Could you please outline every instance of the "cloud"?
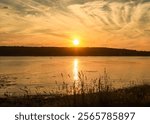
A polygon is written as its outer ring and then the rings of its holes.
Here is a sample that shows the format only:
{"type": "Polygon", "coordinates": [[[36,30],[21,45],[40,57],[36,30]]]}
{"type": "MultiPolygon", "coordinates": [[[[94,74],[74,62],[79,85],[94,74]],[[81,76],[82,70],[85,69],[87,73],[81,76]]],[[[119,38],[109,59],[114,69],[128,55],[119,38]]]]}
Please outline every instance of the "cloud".
{"type": "Polygon", "coordinates": [[[146,49],[150,50],[149,40],[150,38],[149,32],[150,30],[150,0],[25,0],[0,0],[0,34],[1,36],[0,41],[0,45],[5,45],[6,41],[12,45],[22,44],[27,45],[37,44],[41,45],[40,41],[43,37],[45,42],[47,38],[45,45],[56,45],[60,46],[63,44],[67,45],[66,41],[70,39],[75,36],[83,37],[82,38],[84,41],[84,46],[91,46],[91,41],[95,43],[93,46],[104,46],[129,48],[140,49],[146,49]],[[25,37],[24,40],[20,40],[20,37],[25,37]],[[142,47],[140,47],[142,42],[143,43],[142,47]]]}

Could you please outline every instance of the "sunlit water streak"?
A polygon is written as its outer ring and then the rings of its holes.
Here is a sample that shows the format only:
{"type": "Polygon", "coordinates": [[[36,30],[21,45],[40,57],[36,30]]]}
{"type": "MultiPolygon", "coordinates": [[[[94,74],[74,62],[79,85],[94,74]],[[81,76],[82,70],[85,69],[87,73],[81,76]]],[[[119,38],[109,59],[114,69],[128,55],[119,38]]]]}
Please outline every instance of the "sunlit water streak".
{"type": "Polygon", "coordinates": [[[79,73],[78,66],[78,59],[74,59],[73,64],[74,62],[73,66],[74,65],[73,69],[74,81],[77,81],[78,79],[78,71],[79,73]]]}

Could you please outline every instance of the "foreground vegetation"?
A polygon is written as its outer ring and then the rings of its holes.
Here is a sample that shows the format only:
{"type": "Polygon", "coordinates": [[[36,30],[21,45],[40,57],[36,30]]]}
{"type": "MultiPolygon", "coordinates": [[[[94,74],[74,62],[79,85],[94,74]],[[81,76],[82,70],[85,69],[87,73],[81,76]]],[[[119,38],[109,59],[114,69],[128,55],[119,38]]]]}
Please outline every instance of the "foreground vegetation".
{"type": "Polygon", "coordinates": [[[46,106],[53,107],[79,107],[83,106],[84,107],[88,106],[93,107],[104,107],[102,106],[109,107],[115,107],[113,106],[119,107],[119,106],[123,107],[128,106],[126,107],[150,106],[150,85],[132,85],[129,87],[124,88],[120,89],[114,89],[111,85],[111,80],[110,80],[108,75],[105,71],[103,76],[97,79],[92,80],[91,84],[86,84],[87,78],[83,73],[79,73],[79,80],[74,82],[72,86],[69,86],[67,83],[63,82],[62,87],[56,92],[45,92],[41,93],[37,92],[36,93],[35,95],[31,95],[30,91],[31,90],[26,87],[25,87],[21,89],[24,93],[24,95],[17,96],[13,96],[8,93],[10,92],[4,93],[4,95],[6,97],[0,98],[0,106],[17,107],[48,107],[46,106]]]}
{"type": "Polygon", "coordinates": [[[84,107],[88,106],[93,107],[104,107],[102,106],[108,107],[112,107],[116,106],[117,107],[121,106],[124,107],[126,106],[131,107],[146,106],[150,106],[150,85],[142,85],[140,86],[136,86],[128,88],[111,91],[106,91],[94,93],[81,94],[67,95],[64,96],[60,95],[28,95],[17,97],[10,97],[0,98],[0,106],[17,107],[48,107],[46,106],[53,107],[79,107],[83,106],[84,107]]]}

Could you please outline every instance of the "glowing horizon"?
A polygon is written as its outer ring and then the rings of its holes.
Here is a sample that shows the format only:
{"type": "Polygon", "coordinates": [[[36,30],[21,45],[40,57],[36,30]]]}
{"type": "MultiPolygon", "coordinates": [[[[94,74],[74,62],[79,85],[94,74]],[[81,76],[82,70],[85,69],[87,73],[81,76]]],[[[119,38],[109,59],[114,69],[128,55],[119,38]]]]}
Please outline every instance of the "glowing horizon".
{"type": "Polygon", "coordinates": [[[55,1],[49,0],[25,0],[0,0],[0,46],[48,46],[65,47],[69,47],[73,46],[72,41],[73,38],[79,37],[80,41],[79,47],[104,47],[121,48],[141,50],[150,50],[150,0],[129,0],[125,1],[117,0],[116,1],[110,0],[103,1],[103,0],[56,0],[55,1]]]}

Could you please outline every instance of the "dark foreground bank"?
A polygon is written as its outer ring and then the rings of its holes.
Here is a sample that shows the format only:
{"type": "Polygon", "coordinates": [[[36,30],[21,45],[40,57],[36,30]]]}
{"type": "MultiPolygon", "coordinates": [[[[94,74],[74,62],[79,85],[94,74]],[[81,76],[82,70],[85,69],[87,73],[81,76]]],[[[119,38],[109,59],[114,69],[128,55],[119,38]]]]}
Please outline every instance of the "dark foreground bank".
{"type": "Polygon", "coordinates": [[[27,95],[20,97],[12,97],[0,98],[0,106],[3,107],[82,107],[80,106],[87,107],[141,107],[150,106],[150,85],[143,85],[139,86],[136,86],[123,89],[108,91],[100,91],[100,92],[84,94],[83,92],[82,94],[66,95],[27,95]]]}

